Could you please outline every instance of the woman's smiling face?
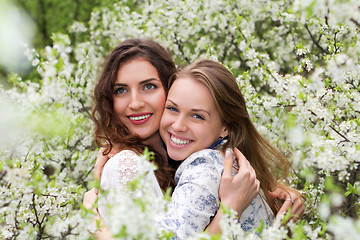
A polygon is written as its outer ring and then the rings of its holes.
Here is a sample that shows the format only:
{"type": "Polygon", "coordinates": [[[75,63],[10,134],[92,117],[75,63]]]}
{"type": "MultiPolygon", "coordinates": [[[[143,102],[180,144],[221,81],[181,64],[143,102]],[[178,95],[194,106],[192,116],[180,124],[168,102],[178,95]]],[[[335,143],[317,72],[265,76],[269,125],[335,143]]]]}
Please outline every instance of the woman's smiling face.
{"type": "Polygon", "coordinates": [[[113,94],[114,110],[118,117],[131,133],[138,134],[140,138],[145,139],[151,136],[158,131],[161,117],[164,109],[165,100],[166,96],[164,88],[160,80],[157,70],[151,63],[144,59],[140,58],[136,58],[128,61],[121,65],[118,71],[113,94]]]}
{"type": "Polygon", "coordinates": [[[190,78],[179,78],[174,82],[169,91],[167,100],[165,104],[165,108],[160,125],[160,134],[167,147],[168,155],[175,160],[183,160],[193,153],[210,147],[219,137],[224,137],[228,134],[225,126],[216,107],[215,103],[209,90],[204,84],[190,78]]]}

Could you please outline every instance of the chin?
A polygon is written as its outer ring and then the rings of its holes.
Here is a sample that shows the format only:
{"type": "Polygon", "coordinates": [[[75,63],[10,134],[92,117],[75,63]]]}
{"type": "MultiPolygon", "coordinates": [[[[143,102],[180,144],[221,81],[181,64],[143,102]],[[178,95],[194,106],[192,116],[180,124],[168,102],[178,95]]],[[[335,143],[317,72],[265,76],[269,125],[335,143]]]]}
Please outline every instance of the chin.
{"type": "Polygon", "coordinates": [[[184,151],[181,152],[182,151],[178,152],[168,153],[169,157],[174,160],[177,161],[182,161],[184,160],[192,154],[189,154],[182,152],[184,151]]]}
{"type": "Polygon", "coordinates": [[[180,154],[174,153],[168,153],[169,156],[172,160],[177,161],[181,161],[185,159],[186,157],[181,156],[180,154]]]}
{"type": "Polygon", "coordinates": [[[155,134],[155,132],[149,131],[143,131],[136,133],[135,131],[135,134],[140,135],[138,136],[142,139],[146,139],[150,137],[155,134]]]}

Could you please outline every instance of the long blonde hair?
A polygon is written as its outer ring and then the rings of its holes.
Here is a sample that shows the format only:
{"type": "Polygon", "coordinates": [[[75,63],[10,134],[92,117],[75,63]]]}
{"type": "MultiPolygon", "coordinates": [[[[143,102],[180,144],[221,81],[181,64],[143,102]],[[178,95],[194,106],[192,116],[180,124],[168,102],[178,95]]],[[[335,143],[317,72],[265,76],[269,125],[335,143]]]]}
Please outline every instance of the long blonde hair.
{"type": "Polygon", "coordinates": [[[188,77],[204,84],[210,91],[222,119],[229,133],[227,142],[222,146],[221,150],[231,147],[237,147],[245,156],[255,170],[257,178],[260,182],[260,186],[266,196],[266,200],[274,213],[276,215],[278,208],[276,202],[269,197],[268,191],[272,191],[279,185],[277,179],[283,179],[287,176],[290,166],[290,164],[286,157],[277,149],[270,144],[265,138],[261,136],[253,124],[247,110],[245,100],[233,75],[228,69],[219,63],[211,60],[199,60],[181,70],[172,76],[169,81],[169,89],[175,80],[179,78],[188,77]]]}

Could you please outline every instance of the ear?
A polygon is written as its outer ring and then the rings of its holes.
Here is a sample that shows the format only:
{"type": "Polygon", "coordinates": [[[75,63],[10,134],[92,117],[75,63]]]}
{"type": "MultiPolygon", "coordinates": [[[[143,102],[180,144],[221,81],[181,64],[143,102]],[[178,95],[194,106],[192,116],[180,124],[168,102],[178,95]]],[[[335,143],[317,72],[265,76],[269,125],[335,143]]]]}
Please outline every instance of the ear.
{"type": "Polygon", "coordinates": [[[229,135],[228,131],[226,127],[223,127],[223,131],[222,129],[220,136],[223,138],[227,137],[229,135]]]}

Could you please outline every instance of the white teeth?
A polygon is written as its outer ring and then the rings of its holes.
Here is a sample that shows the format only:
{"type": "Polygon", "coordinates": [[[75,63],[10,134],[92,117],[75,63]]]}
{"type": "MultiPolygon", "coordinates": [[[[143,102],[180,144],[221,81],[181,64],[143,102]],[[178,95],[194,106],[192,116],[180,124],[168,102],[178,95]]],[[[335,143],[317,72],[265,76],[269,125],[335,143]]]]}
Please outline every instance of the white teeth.
{"type": "Polygon", "coordinates": [[[176,138],[172,135],[171,136],[171,140],[177,145],[182,145],[187,144],[191,141],[189,140],[183,140],[176,138]]]}
{"type": "Polygon", "coordinates": [[[133,120],[137,121],[145,119],[151,116],[151,114],[149,114],[145,115],[136,117],[128,117],[132,120],[133,120]]]}

